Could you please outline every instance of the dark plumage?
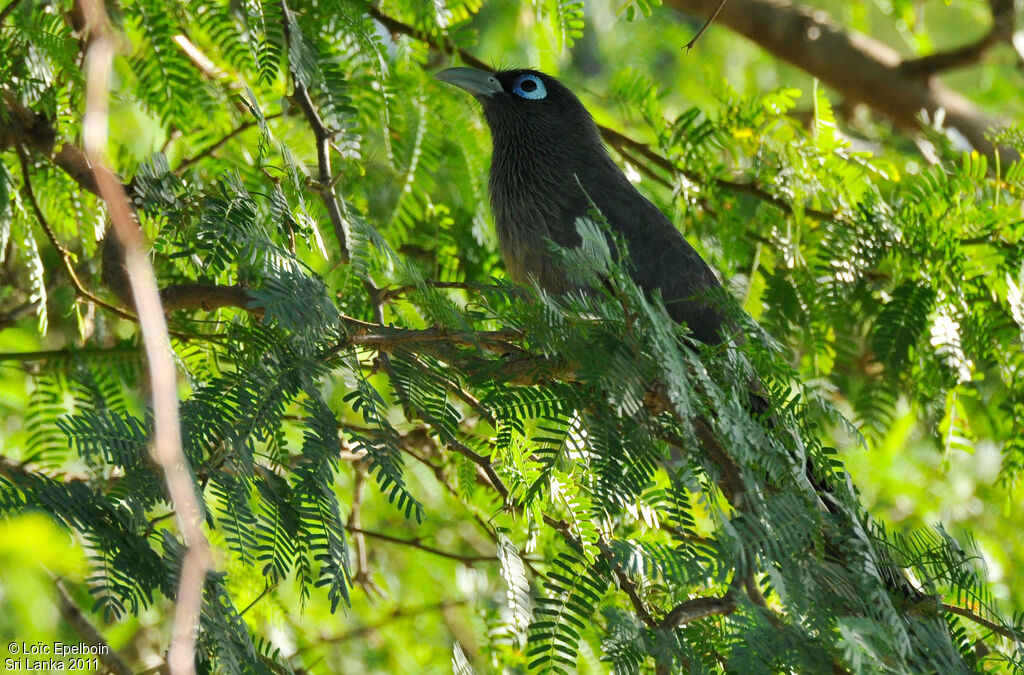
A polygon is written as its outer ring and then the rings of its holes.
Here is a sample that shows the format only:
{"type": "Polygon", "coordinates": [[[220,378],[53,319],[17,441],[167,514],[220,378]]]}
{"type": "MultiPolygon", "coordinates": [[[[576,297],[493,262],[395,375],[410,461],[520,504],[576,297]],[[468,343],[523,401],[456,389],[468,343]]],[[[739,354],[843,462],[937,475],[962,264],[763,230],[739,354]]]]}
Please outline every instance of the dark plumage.
{"type": "Polygon", "coordinates": [[[469,68],[452,68],[439,72],[436,78],[467,90],[480,101],[493,138],[493,156],[488,188],[502,255],[511,278],[522,283],[534,277],[542,288],[557,294],[575,289],[573,283],[557,263],[545,241],[549,239],[566,248],[580,244],[575,221],[587,215],[593,202],[628,247],[630,271],[635,281],[648,293],[658,290],[673,320],[687,324],[695,337],[706,343],[721,342],[723,329],[732,329],[723,312],[713,302],[721,287],[712,270],[659,209],[635,189],[605,150],[593,118],[574,94],[554,78],[534,70],[508,70],[492,74],[469,68]]]}
{"type": "MultiPolygon", "coordinates": [[[[718,343],[737,331],[718,303],[723,291],[712,270],[659,209],[635,189],[605,151],[594,120],[574,94],[554,78],[534,70],[499,71],[493,74],[469,68],[452,68],[439,72],[436,77],[467,90],[480,101],[493,138],[493,155],[489,187],[502,255],[511,277],[519,282],[535,278],[543,289],[558,293],[574,290],[573,281],[560,269],[544,240],[549,239],[566,248],[581,244],[575,221],[587,215],[593,202],[628,248],[632,277],[648,293],[659,291],[673,320],[686,323],[696,338],[708,344],[718,343]]],[[[792,453],[793,461],[804,462],[806,482],[816,491],[825,509],[835,517],[845,512],[825,480],[817,479],[810,460],[802,450],[792,453]]],[[[761,383],[751,380],[747,409],[759,416],[769,428],[776,426],[766,401],[757,394],[761,383]]],[[[888,587],[909,598],[922,598],[900,575],[882,567],[888,587]]],[[[830,557],[845,561],[846,553],[829,546],[830,557]]],[[[797,449],[802,445],[798,435],[790,431],[797,449]]]]}

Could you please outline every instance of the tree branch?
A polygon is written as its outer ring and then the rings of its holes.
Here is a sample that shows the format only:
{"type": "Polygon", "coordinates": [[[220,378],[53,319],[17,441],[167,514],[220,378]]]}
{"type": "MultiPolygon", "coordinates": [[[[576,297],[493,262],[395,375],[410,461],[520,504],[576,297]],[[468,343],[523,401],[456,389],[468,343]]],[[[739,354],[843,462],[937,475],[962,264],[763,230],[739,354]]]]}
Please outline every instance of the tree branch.
{"type": "Polygon", "coordinates": [[[78,358],[97,357],[101,359],[106,359],[116,355],[139,355],[140,349],[135,345],[126,347],[89,347],[70,349],[46,350],[27,352],[0,352],[0,362],[9,361],[16,361],[22,363],[34,361],[67,361],[78,358]]]}
{"type": "Polygon", "coordinates": [[[252,300],[249,288],[240,285],[228,286],[211,284],[189,283],[169,286],[160,290],[160,296],[165,313],[187,309],[200,309],[207,311],[228,307],[236,307],[252,312],[256,312],[249,306],[252,300]]]}
{"type": "Polygon", "coordinates": [[[481,468],[494,489],[501,495],[503,504],[508,504],[511,493],[497,474],[489,460],[485,457],[477,453],[460,442],[453,439],[445,445],[465,457],[481,468]]]}
{"type": "MultiPolygon", "coordinates": [[[[331,136],[317,110],[304,83],[291,65],[293,54],[288,54],[289,70],[294,86],[293,100],[298,104],[314,133],[318,159],[318,175],[315,190],[321,197],[333,226],[335,235],[340,247],[340,262],[348,264],[350,257],[348,246],[348,222],[341,199],[335,190],[330,158],[330,140],[331,136]]],[[[292,35],[292,22],[291,13],[285,0],[281,0],[286,42],[290,45],[299,37],[292,35]]]]}
{"type": "Polygon", "coordinates": [[[986,34],[972,43],[956,48],[913,59],[905,59],[902,66],[907,75],[919,77],[928,77],[947,70],[969,66],[979,62],[990,49],[1000,43],[1012,43],[1017,13],[1014,0],[989,0],[992,17],[992,27],[986,34]]]}
{"type": "MultiPolygon", "coordinates": [[[[822,11],[793,4],[784,0],[732,0],[721,11],[718,21],[776,56],[818,78],[849,100],[865,103],[904,130],[916,131],[920,129],[920,114],[923,109],[933,120],[938,110],[944,110],[947,126],[956,128],[977,150],[994,159],[996,149],[985,136],[989,128],[997,125],[997,120],[987,115],[969,100],[931,77],[912,77],[903,69],[904,61],[894,49],[871,37],[843,29],[822,11]]],[[[717,0],[666,0],[666,5],[687,14],[707,16],[716,8],[717,0]]],[[[1016,152],[1000,148],[1004,161],[1015,158],[1016,152]]]]}
{"type": "Polygon", "coordinates": [[[130,201],[120,181],[104,166],[103,159],[107,144],[109,99],[114,53],[114,38],[104,4],[99,0],[84,0],[83,4],[92,33],[85,63],[86,98],[83,125],[84,144],[99,192],[108,209],[113,229],[125,250],[125,267],[139,321],[140,330],[148,361],[153,413],[153,458],[164,474],[170,500],[176,513],[184,542],[184,553],[177,591],[172,633],[167,662],[172,675],[191,675],[195,673],[195,648],[203,599],[203,588],[211,560],[209,544],[201,527],[203,520],[188,461],[182,447],[177,391],[177,379],[168,330],[161,306],[155,274],[145,249],[143,234],[134,217],[130,201]]]}
{"type": "Polygon", "coordinates": [[[21,165],[22,171],[24,190],[37,221],[40,225],[54,249],[58,252],[65,270],[78,296],[86,299],[94,304],[122,317],[134,321],[135,317],[122,309],[104,301],[87,290],[78,277],[73,265],[72,254],[59,241],[53,229],[42,212],[33,190],[28,160],[21,146],[16,146],[17,154],[21,165]]]}
{"type": "Polygon", "coordinates": [[[737,606],[735,598],[729,592],[722,597],[699,597],[688,600],[674,607],[664,618],[659,625],[662,630],[669,631],[694,621],[714,615],[728,615],[734,612],[737,606]]]}
{"type": "Polygon", "coordinates": [[[965,618],[981,626],[1011,640],[1019,642],[1024,640],[1024,633],[1010,629],[989,620],[968,609],[946,603],[940,603],[941,609],[952,614],[965,618]]]}
{"type": "Polygon", "coordinates": [[[352,533],[353,545],[355,552],[355,572],[351,578],[352,583],[360,585],[368,593],[373,593],[383,597],[383,591],[372,579],[370,571],[364,532],[361,528],[361,511],[365,495],[366,479],[366,469],[365,462],[360,461],[353,464],[354,476],[352,494],[352,504],[349,516],[346,522],[346,529],[352,533]]]}
{"type": "Polygon", "coordinates": [[[52,162],[78,183],[81,188],[99,197],[99,191],[88,159],[80,148],[70,144],[64,144],[58,152],[54,154],[57,133],[52,121],[21,104],[12,92],[4,91],[2,97],[4,107],[0,115],[0,150],[11,144],[22,144],[49,158],[52,162]]]}
{"type": "Polygon", "coordinates": [[[351,347],[362,347],[373,348],[383,352],[390,352],[401,346],[412,343],[424,343],[439,342],[457,346],[476,347],[501,354],[522,350],[508,341],[523,338],[522,332],[514,329],[491,331],[452,332],[443,327],[424,329],[405,329],[365,322],[349,317],[343,317],[343,322],[353,331],[350,336],[328,351],[324,356],[330,356],[351,347]]]}
{"type": "Polygon", "coordinates": [[[361,529],[353,526],[346,526],[347,530],[356,534],[414,548],[428,553],[470,565],[477,562],[498,562],[497,556],[465,555],[453,553],[422,544],[418,539],[404,539],[379,532],[361,529]]]}
{"type": "Polygon", "coordinates": [[[467,605],[468,600],[446,600],[434,604],[411,608],[400,606],[395,609],[385,618],[377,623],[356,628],[334,636],[324,637],[317,642],[299,648],[297,653],[301,654],[324,644],[334,644],[361,637],[378,630],[398,619],[409,617],[428,612],[443,611],[453,607],[467,605]]]}
{"type": "Polygon", "coordinates": [[[999,33],[997,29],[993,28],[981,38],[970,44],[946,51],[939,52],[916,58],[903,60],[900,67],[903,72],[910,77],[925,78],[931,77],[943,71],[966,67],[979,62],[986,52],[999,41],[999,33]]]}
{"type": "MultiPolygon", "coordinates": [[[[182,160],[174,170],[174,173],[180,176],[188,168],[194,164],[210,156],[231,140],[241,134],[259,124],[256,120],[249,120],[234,129],[215,142],[205,148],[195,155],[186,159],[182,160]]],[[[278,118],[283,116],[283,112],[279,112],[264,116],[266,120],[278,118]]]]}
{"type": "Polygon", "coordinates": [[[17,7],[23,0],[11,0],[0,12],[0,26],[4,25],[3,24],[9,16],[17,7]]]}
{"type": "Polygon", "coordinates": [[[622,570],[617,567],[614,571],[615,576],[620,589],[625,593],[633,607],[634,611],[643,623],[650,628],[658,627],[658,623],[653,617],[647,609],[638,593],[636,585],[622,570]]]}
{"type": "Polygon", "coordinates": [[[97,648],[96,656],[106,669],[117,675],[131,675],[134,671],[128,665],[103,637],[89,619],[81,610],[74,601],[63,582],[58,578],[54,578],[54,584],[58,594],[59,609],[63,617],[85,643],[97,648]]]}

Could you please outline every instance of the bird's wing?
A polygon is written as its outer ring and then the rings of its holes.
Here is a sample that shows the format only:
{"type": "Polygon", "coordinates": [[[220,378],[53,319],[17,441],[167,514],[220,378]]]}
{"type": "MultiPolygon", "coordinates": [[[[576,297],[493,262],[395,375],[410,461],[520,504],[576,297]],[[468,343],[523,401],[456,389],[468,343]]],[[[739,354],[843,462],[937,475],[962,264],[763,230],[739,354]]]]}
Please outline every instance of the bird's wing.
{"type": "Polygon", "coordinates": [[[709,344],[721,343],[723,329],[734,332],[725,312],[721,309],[722,287],[711,268],[658,208],[640,193],[620,173],[615,181],[604,181],[605,189],[593,193],[591,197],[614,231],[625,240],[628,250],[629,266],[634,280],[649,293],[659,292],[670,315],[676,322],[685,322],[697,339],[709,344]]]}

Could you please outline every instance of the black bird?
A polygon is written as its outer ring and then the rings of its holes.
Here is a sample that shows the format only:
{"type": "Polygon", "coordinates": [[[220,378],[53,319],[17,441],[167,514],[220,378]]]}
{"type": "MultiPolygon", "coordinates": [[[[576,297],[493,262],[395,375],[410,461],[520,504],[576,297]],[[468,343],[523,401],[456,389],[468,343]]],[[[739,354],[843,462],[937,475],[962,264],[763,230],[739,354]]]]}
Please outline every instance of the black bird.
{"type": "MultiPolygon", "coordinates": [[[[520,69],[492,73],[461,66],[440,71],[435,78],[466,90],[480,101],[492,135],[493,151],[489,190],[502,255],[511,278],[522,283],[534,278],[542,288],[556,294],[578,289],[547,246],[545,239],[571,249],[582,242],[575,223],[595,205],[627,247],[632,278],[649,294],[658,290],[672,319],[686,323],[695,338],[712,345],[736,335],[738,328],[722,309],[723,288],[712,270],[659,209],[637,191],[607,153],[593,118],[572,91],[550,76],[534,70],[520,69]]],[[[861,532],[857,515],[839,503],[826,479],[817,479],[810,458],[805,456],[799,436],[792,431],[794,445],[801,450],[792,457],[802,466],[806,483],[818,496],[824,509],[834,516],[844,514],[854,531],[861,532]]],[[[923,597],[894,567],[885,550],[877,553],[886,586],[906,599],[923,597]]],[[[759,391],[760,381],[751,380],[747,408],[773,429],[776,423],[759,391]]],[[[833,548],[829,552],[833,559],[844,560],[844,553],[833,548]]]]}
{"type": "Polygon", "coordinates": [[[711,345],[723,341],[723,333],[736,331],[715,301],[723,292],[715,274],[666,216],[633,186],[606,151],[592,116],[569,89],[549,75],[534,70],[518,69],[492,73],[463,67],[441,70],[435,78],[464,89],[480,101],[492,135],[493,155],[488,188],[502,256],[511,279],[522,283],[534,278],[542,289],[558,294],[577,289],[548,246],[547,239],[569,249],[582,243],[575,224],[595,205],[628,249],[629,270],[635,282],[649,294],[658,290],[672,319],[687,324],[695,338],[711,345]]]}

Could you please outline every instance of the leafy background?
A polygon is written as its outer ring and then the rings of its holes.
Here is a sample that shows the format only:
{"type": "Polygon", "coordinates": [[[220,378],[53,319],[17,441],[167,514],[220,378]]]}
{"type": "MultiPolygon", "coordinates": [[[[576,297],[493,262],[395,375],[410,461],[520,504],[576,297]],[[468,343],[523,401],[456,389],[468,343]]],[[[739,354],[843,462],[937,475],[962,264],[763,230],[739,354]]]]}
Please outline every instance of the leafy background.
{"type": "MultiPolygon", "coordinates": [[[[668,452],[643,410],[646,384],[666,378],[684,421],[710,412],[737,444],[750,419],[734,408],[736,358],[706,353],[707,371],[651,320],[624,334],[645,303],[621,276],[617,302],[571,307],[505,283],[485,203],[489,140],[473,101],[431,79],[461,49],[494,66],[534,65],[567,81],[601,123],[647,146],[612,143],[617,158],[721,274],[728,290],[773,339],[747,353],[817,459],[846,466],[863,507],[882,523],[897,555],[951,602],[1019,630],[1024,597],[1019,476],[1024,464],[1023,166],[969,151],[932,119],[910,135],[716,24],[686,52],[699,21],[656,2],[506,1],[161,2],[142,0],[108,6],[121,37],[111,102],[110,162],[130,189],[162,288],[198,281],[232,289],[243,301],[183,300],[171,317],[187,454],[204,497],[215,570],[206,583],[199,657],[200,668],[221,671],[417,672],[576,667],[582,672],[647,669],[682,659],[704,668],[813,670],[830,659],[851,670],[872,670],[872,649],[896,649],[861,624],[830,625],[822,648],[794,629],[785,650],[754,611],[699,620],[678,631],[646,630],[635,605],[664,611],[702,589],[724,592],[741,543],[755,540],[780,561],[803,545],[809,510],[800,501],[771,503],[770,518],[794,519],[775,550],[752,529],[725,536],[731,512],[706,462],[682,461],[670,481],[656,468],[668,452]],[[345,265],[311,128],[295,92],[304,86],[331,137],[332,177],[351,261],[345,265]],[[604,531],[635,547],[599,551],[604,531]]],[[[53,149],[80,144],[85,32],[72,2],[15,2],[0,32],[0,193],[0,369],[3,639],[80,639],[64,605],[76,605],[132,669],[157,668],[164,660],[181,546],[160,476],[148,461],[147,385],[136,325],[111,309],[128,305],[109,250],[105,207],[53,149]]],[[[907,55],[926,54],[983,32],[991,19],[987,2],[817,2],[845,28],[873,35],[907,55]]],[[[994,115],[1022,119],[1024,79],[1016,51],[1001,44],[945,81],[994,115]]],[[[1020,645],[946,614],[964,665],[997,673],[1021,663],[1020,645]]],[[[734,448],[747,474],[776,470],[785,454],[777,437],[768,450],[734,448]]],[[[759,578],[771,606],[785,612],[790,590],[768,572],[759,578]]],[[[1009,125],[1002,142],[1022,150],[1021,128],[1009,125]]]]}

